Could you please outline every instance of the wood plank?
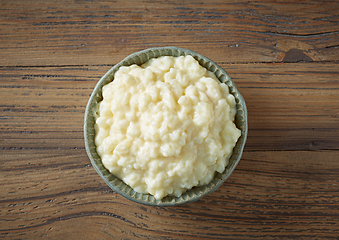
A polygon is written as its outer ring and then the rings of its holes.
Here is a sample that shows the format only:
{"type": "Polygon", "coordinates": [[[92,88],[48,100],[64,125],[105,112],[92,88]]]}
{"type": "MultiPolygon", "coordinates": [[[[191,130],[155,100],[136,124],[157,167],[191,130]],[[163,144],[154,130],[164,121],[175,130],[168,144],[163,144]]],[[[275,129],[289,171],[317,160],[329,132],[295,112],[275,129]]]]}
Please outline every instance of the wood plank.
{"type": "Polygon", "coordinates": [[[338,17],[339,1],[304,1],[300,4],[287,0],[272,3],[268,1],[255,2],[214,0],[207,3],[192,0],[186,1],[122,1],[109,2],[101,1],[50,1],[33,1],[12,0],[3,2],[0,6],[0,66],[88,65],[99,64],[115,64],[133,52],[155,46],[166,46],[170,45],[187,48],[198,52],[218,62],[232,63],[259,62],[336,61],[339,56],[339,49],[338,45],[339,33],[338,17]]]}
{"type": "Polygon", "coordinates": [[[194,203],[175,207],[151,207],[137,204],[123,198],[109,189],[91,167],[86,166],[90,163],[83,150],[69,149],[61,150],[21,150],[20,156],[17,150],[2,150],[1,166],[0,170],[3,177],[0,181],[2,187],[0,205],[1,214],[0,225],[1,236],[10,239],[18,238],[27,239],[39,237],[55,238],[75,236],[97,238],[151,238],[166,239],[171,238],[190,239],[198,237],[203,239],[246,238],[288,238],[329,239],[338,237],[338,229],[332,227],[339,222],[339,195],[337,191],[339,165],[337,151],[268,151],[246,152],[233,174],[218,190],[194,203]]]}
{"type": "MultiPolygon", "coordinates": [[[[221,66],[228,71],[246,100],[249,114],[249,132],[246,150],[326,150],[339,148],[339,93],[338,63],[322,63],[228,64],[221,63],[221,66]]],[[[83,148],[83,121],[85,108],[89,97],[96,83],[100,78],[110,67],[105,66],[74,67],[18,67],[0,68],[0,86],[2,93],[0,97],[0,113],[1,149],[8,149],[43,148],[52,149],[83,148]]]]}

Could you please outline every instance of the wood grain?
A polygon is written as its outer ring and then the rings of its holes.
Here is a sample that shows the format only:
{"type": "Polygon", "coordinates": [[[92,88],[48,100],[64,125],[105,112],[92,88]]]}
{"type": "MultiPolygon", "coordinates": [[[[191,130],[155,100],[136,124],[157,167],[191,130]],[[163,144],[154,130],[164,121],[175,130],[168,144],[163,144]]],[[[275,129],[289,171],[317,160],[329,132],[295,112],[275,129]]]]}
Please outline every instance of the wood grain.
{"type": "Polygon", "coordinates": [[[338,239],[339,233],[339,137],[339,76],[338,72],[339,48],[339,1],[259,1],[163,1],[136,1],[38,0],[34,1],[4,0],[0,4],[0,231],[0,239],[255,239],[338,239]],[[149,47],[170,45],[187,48],[209,57],[227,71],[246,100],[249,118],[249,133],[243,157],[232,175],[218,190],[196,202],[175,207],[153,207],[141,205],[127,200],[111,190],[95,172],[86,154],[83,137],[83,121],[86,104],[97,81],[113,66],[129,54],[149,47]]]}
{"type": "Polygon", "coordinates": [[[338,208],[338,152],[329,150],[338,150],[338,110],[339,104],[337,70],[337,64],[300,63],[296,64],[223,64],[238,86],[248,103],[249,115],[249,135],[243,159],[232,176],[218,191],[196,203],[174,208],[157,208],[142,206],[124,199],[110,190],[98,176],[92,168],[84,150],[82,127],[84,110],[89,96],[98,79],[109,67],[105,66],[71,67],[5,67],[1,69],[2,82],[1,129],[1,177],[2,192],[1,201],[3,223],[0,231],[5,238],[38,236],[51,238],[72,237],[66,233],[76,227],[76,235],[85,237],[89,234],[101,238],[129,236],[133,238],[192,238],[199,237],[217,239],[235,236],[242,238],[253,236],[261,238],[268,237],[334,237],[338,234],[331,227],[339,221],[338,208]]]}
{"type": "MultiPolygon", "coordinates": [[[[338,63],[328,63],[324,64],[312,63],[286,64],[277,63],[273,64],[220,64],[229,73],[246,100],[248,109],[249,121],[249,132],[246,150],[339,150],[339,126],[338,122],[339,104],[339,94],[338,63]]],[[[2,135],[5,140],[2,145],[2,149],[19,148],[69,148],[83,148],[83,114],[90,95],[96,83],[105,72],[109,70],[110,66],[89,66],[85,67],[31,67],[1,68],[2,84],[3,99],[0,108],[2,112],[2,135]]]]}
{"type": "Polygon", "coordinates": [[[338,42],[339,36],[339,5],[338,1],[300,1],[300,5],[288,0],[273,3],[269,1],[258,2],[238,1],[208,1],[208,4],[203,1],[163,1],[158,2],[142,1],[100,1],[33,1],[11,1],[0,6],[1,40],[0,65],[5,66],[81,65],[98,64],[115,64],[128,55],[139,50],[155,46],[166,46],[170,45],[187,48],[198,52],[216,61],[229,63],[242,62],[282,62],[285,58],[289,61],[299,61],[305,59],[309,61],[331,61],[338,60],[339,52],[338,42]],[[299,50],[300,54],[291,58],[291,49],[299,50]]]}
{"type": "MultiPolygon", "coordinates": [[[[271,151],[245,152],[237,169],[225,183],[217,191],[195,203],[170,208],[150,207],[131,202],[110,191],[102,182],[92,168],[87,166],[88,160],[83,150],[44,150],[45,155],[35,156],[32,150],[20,150],[27,156],[31,156],[35,171],[39,171],[34,182],[24,183],[16,175],[20,174],[20,170],[8,170],[13,179],[10,179],[11,185],[3,185],[8,195],[3,197],[1,202],[2,214],[5,219],[1,227],[2,236],[10,238],[23,234],[23,238],[44,235],[49,238],[57,238],[71,234],[85,237],[89,234],[102,238],[123,236],[138,237],[186,239],[196,237],[218,239],[229,237],[247,238],[284,237],[292,238],[307,237],[335,238],[338,233],[334,227],[338,223],[339,217],[337,210],[339,197],[337,190],[339,164],[337,160],[337,154],[329,151],[319,152],[271,151]],[[53,164],[53,158],[60,160],[58,166],[53,164]],[[310,159],[325,158],[324,162],[310,160],[310,159]],[[52,161],[43,163],[46,156],[52,161]]],[[[12,150],[5,150],[7,160],[11,160],[12,150]]]]}

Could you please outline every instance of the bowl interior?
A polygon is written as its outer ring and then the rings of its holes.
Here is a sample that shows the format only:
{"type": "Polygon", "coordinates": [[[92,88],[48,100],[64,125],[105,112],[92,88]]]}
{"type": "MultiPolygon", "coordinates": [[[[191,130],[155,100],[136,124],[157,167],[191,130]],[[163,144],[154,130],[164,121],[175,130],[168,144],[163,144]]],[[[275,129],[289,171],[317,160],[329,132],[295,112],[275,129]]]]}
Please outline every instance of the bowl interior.
{"type": "Polygon", "coordinates": [[[214,191],[228,178],[235,168],[240,160],[247,137],[247,111],[245,102],[242,96],[229,76],[222,68],[209,59],[193,51],[175,47],[160,47],[158,48],[152,48],[137,52],[130,55],[109,70],[99,81],[95,87],[90,98],[85,111],[84,132],[86,151],[94,168],[101,177],[112,190],[133,201],[148,205],[167,206],[171,206],[179,204],[193,202],[214,191]],[[146,62],[150,59],[162,56],[172,56],[177,57],[191,55],[204,67],[215,74],[220,81],[225,83],[229,87],[230,93],[235,96],[237,112],[235,118],[235,124],[241,131],[241,136],[238,140],[224,172],[222,174],[217,173],[212,181],[207,185],[195,187],[183,193],[180,197],[168,196],[160,200],[149,194],[144,194],[136,192],[121,180],[113,175],[104,167],[98,154],[96,148],[94,141],[95,134],[94,125],[95,123],[94,110],[96,106],[102,99],[102,87],[113,80],[115,72],[122,66],[128,66],[134,64],[140,65],[146,62]]]}

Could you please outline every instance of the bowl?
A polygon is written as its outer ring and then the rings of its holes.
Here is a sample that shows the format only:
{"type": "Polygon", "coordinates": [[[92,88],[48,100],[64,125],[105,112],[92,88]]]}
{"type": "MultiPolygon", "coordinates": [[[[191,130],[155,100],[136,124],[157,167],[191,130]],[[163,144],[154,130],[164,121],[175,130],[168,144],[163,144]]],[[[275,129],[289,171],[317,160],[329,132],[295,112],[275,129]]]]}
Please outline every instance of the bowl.
{"type": "Polygon", "coordinates": [[[128,199],[141,204],[157,206],[173,206],[181,204],[193,202],[215,191],[231,174],[239,162],[242,154],[247,137],[248,126],[247,123],[247,110],[245,102],[242,96],[233,82],[225,70],[209,59],[191,50],[175,47],[156,47],[137,52],[130,55],[110,69],[97,83],[90,97],[85,111],[84,126],[84,138],[86,151],[93,167],[100,176],[105,182],[114,192],[118,193],[128,199]],[[160,200],[149,194],[139,193],[135,191],[121,180],[112,174],[104,167],[100,158],[96,150],[95,141],[95,132],[94,128],[95,120],[94,114],[96,106],[102,99],[102,87],[110,82],[114,80],[114,73],[122,66],[129,66],[133,64],[141,65],[150,59],[162,56],[172,56],[176,57],[190,55],[197,60],[199,64],[215,74],[220,81],[225,83],[229,88],[230,93],[235,97],[237,112],[235,118],[235,124],[241,131],[241,135],[234,148],[228,164],[223,173],[217,173],[211,182],[206,185],[193,187],[185,192],[179,197],[167,196],[160,200]]]}

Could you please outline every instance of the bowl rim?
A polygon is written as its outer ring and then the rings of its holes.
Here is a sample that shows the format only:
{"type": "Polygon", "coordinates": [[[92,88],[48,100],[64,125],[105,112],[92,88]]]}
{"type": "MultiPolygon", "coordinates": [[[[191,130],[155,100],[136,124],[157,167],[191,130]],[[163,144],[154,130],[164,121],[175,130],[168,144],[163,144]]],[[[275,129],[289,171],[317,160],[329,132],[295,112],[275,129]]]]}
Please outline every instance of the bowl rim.
{"type": "MultiPolygon", "coordinates": [[[[248,127],[247,118],[247,109],[245,101],[243,97],[238,90],[235,84],[225,70],[208,58],[194,51],[178,47],[168,46],[166,47],[155,47],[146,49],[130,54],[117,64],[116,64],[105,73],[96,84],[87,103],[84,116],[84,138],[86,151],[92,165],[98,174],[111,189],[115,192],[130,200],[141,204],[155,206],[172,206],[196,201],[213,192],[224,183],[234,170],[240,161],[247,138],[248,127]],[[229,92],[236,97],[237,105],[241,106],[243,121],[244,125],[241,129],[241,135],[233,149],[231,157],[237,155],[230,167],[230,160],[223,173],[217,173],[212,182],[206,185],[202,186],[203,187],[213,183],[213,186],[209,187],[208,191],[198,194],[193,192],[193,195],[179,201],[177,197],[170,197],[171,201],[164,201],[155,199],[153,195],[138,193],[133,190],[125,191],[128,185],[112,174],[106,169],[107,172],[103,171],[102,166],[98,166],[94,156],[96,152],[95,146],[91,146],[90,141],[95,135],[89,131],[90,122],[89,118],[93,117],[93,106],[97,104],[97,100],[95,99],[102,97],[102,87],[108,83],[114,80],[114,73],[122,66],[128,66],[134,64],[134,63],[140,65],[138,59],[140,60],[141,64],[148,61],[149,59],[164,56],[173,56],[175,51],[182,56],[190,55],[196,59],[202,59],[221,74],[216,77],[222,82],[228,83],[228,88],[232,87],[233,92],[229,92]],[[160,53],[160,56],[149,57],[147,61],[143,61],[140,56],[144,56],[151,53],[160,53]],[[233,152],[240,140],[241,137],[242,139],[236,154],[233,152]],[[119,180],[125,187],[120,184],[116,186],[112,183],[119,180]],[[220,76],[226,76],[221,81],[220,76]],[[131,195],[131,191],[134,192],[133,198],[131,195]],[[138,198],[134,197],[138,194],[138,198]]],[[[187,190],[187,192],[200,187],[200,186],[187,190]]]]}

